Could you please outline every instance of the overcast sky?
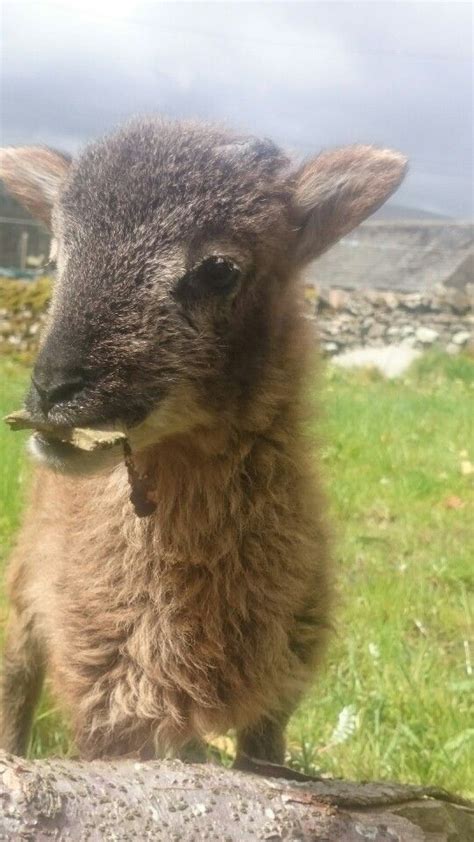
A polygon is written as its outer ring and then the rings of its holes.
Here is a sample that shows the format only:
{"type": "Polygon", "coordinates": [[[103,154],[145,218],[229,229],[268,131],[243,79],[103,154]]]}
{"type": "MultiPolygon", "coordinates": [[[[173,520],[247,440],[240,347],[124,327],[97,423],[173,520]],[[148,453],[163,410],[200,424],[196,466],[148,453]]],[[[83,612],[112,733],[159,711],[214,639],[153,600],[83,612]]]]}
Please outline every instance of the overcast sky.
{"type": "Polygon", "coordinates": [[[470,2],[265,2],[161,3],[151,0],[3,0],[2,115],[2,142],[8,144],[41,142],[72,151],[134,114],[154,112],[222,121],[247,132],[271,137],[297,154],[306,156],[324,147],[356,142],[368,142],[396,147],[411,157],[410,175],[395,199],[396,203],[459,217],[472,216],[472,12],[470,2]]]}

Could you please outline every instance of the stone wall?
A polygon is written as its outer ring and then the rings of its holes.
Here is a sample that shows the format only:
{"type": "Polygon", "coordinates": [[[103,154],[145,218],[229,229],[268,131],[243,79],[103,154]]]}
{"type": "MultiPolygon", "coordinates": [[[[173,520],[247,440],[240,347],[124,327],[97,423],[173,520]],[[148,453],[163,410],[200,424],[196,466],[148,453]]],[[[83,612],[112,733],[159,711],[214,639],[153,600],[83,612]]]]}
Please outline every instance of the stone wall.
{"type": "MultiPolygon", "coordinates": [[[[400,344],[423,349],[434,345],[455,354],[463,348],[474,348],[474,285],[468,284],[463,290],[440,286],[428,293],[405,293],[376,290],[319,289],[309,283],[305,288],[305,304],[307,317],[313,320],[324,354],[331,356],[356,347],[378,347],[386,345],[400,344]]],[[[0,280],[0,353],[13,353],[31,360],[35,354],[50,295],[51,281],[46,277],[33,282],[0,280]]]]}
{"type": "Polygon", "coordinates": [[[41,328],[46,318],[46,313],[51,294],[52,280],[45,275],[34,281],[14,280],[10,278],[0,278],[0,354],[14,354],[29,362],[36,354],[41,328]]]}
{"type": "Polygon", "coordinates": [[[308,284],[305,288],[305,303],[308,317],[314,320],[323,352],[331,356],[356,347],[379,347],[387,345],[400,344],[417,348],[436,346],[451,353],[457,353],[463,348],[473,348],[474,338],[474,285],[468,285],[462,290],[440,286],[427,293],[403,293],[390,291],[370,290],[319,289],[308,284]]]}

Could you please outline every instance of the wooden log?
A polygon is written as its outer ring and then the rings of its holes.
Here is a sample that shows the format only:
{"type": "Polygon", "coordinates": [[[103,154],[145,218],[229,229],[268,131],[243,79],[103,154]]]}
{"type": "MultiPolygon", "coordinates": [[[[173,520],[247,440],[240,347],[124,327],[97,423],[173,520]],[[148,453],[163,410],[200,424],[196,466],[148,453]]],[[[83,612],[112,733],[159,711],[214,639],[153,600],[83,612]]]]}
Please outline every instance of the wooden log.
{"type": "Polygon", "coordinates": [[[211,764],[186,764],[176,761],[136,762],[132,760],[83,762],[57,759],[30,761],[0,753],[0,839],[45,842],[52,839],[85,842],[108,840],[156,840],[164,842],[195,842],[199,840],[218,840],[222,842],[249,842],[255,840],[305,842],[434,842],[471,842],[474,838],[474,805],[441,790],[387,783],[364,783],[306,778],[282,767],[248,762],[249,771],[238,771],[211,764]]]}
{"type": "Polygon", "coordinates": [[[48,438],[70,444],[78,449],[88,452],[110,448],[120,443],[126,442],[126,435],[123,430],[111,428],[84,428],[53,425],[33,419],[27,411],[23,409],[10,414],[4,418],[5,423],[14,431],[29,429],[42,433],[48,438]]]}

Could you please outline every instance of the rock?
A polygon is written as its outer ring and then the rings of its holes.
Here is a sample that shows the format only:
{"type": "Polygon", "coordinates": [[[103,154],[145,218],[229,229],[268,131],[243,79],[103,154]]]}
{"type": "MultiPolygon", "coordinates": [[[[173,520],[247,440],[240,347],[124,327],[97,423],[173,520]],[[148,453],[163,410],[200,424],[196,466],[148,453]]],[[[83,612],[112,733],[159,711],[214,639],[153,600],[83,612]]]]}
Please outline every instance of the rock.
{"type": "Polygon", "coordinates": [[[457,345],[452,342],[451,342],[447,344],[446,348],[446,352],[451,355],[456,355],[460,353],[461,346],[457,345]]]}
{"type": "Polygon", "coordinates": [[[408,294],[400,298],[400,306],[406,310],[415,311],[421,310],[423,305],[423,299],[421,294],[416,293],[412,294],[408,294]]]}
{"type": "Polygon", "coordinates": [[[453,314],[450,312],[437,312],[430,316],[430,320],[432,323],[451,326],[453,321],[453,314]]]}
{"type": "Polygon", "coordinates": [[[392,346],[377,348],[358,348],[339,355],[334,358],[333,362],[338,365],[345,368],[374,368],[378,370],[385,376],[389,378],[397,377],[404,373],[414,360],[419,357],[421,352],[418,350],[398,345],[390,345],[392,346]]]}
{"type": "Polygon", "coordinates": [[[319,296],[317,300],[317,311],[319,312],[327,309],[330,307],[329,300],[329,291],[326,289],[320,289],[319,296]]]}
{"type": "Polygon", "coordinates": [[[470,339],[471,335],[469,331],[460,331],[455,333],[452,337],[451,342],[456,346],[462,346],[466,344],[470,339]]]}
{"type": "Polygon", "coordinates": [[[391,292],[387,292],[383,294],[383,301],[388,309],[393,310],[397,309],[399,306],[399,299],[395,293],[391,292]]]}
{"type": "Polygon", "coordinates": [[[385,325],[379,322],[374,322],[371,326],[368,331],[367,336],[374,339],[378,339],[382,337],[385,333],[385,325]]]}
{"type": "Polygon", "coordinates": [[[328,301],[330,308],[337,311],[342,310],[345,306],[347,302],[348,298],[348,294],[344,291],[340,289],[330,289],[328,297],[328,301]]]}
{"type": "Polygon", "coordinates": [[[340,329],[340,324],[335,319],[335,321],[328,323],[326,323],[325,327],[325,331],[331,336],[339,336],[341,328],[340,329]]]}
{"type": "Polygon", "coordinates": [[[334,342],[323,342],[322,347],[325,352],[329,354],[334,354],[338,352],[339,348],[338,344],[334,342]]]}
{"type": "Polygon", "coordinates": [[[415,328],[410,324],[404,324],[400,326],[400,336],[404,338],[411,336],[415,333],[415,328]]]}
{"type": "Polygon", "coordinates": [[[439,332],[432,328],[423,326],[417,328],[415,335],[416,339],[423,344],[433,344],[439,336],[439,332]]]}
{"type": "Polygon", "coordinates": [[[471,306],[470,297],[462,290],[454,288],[450,288],[446,290],[445,299],[453,311],[458,314],[463,315],[467,313],[471,306]]]}

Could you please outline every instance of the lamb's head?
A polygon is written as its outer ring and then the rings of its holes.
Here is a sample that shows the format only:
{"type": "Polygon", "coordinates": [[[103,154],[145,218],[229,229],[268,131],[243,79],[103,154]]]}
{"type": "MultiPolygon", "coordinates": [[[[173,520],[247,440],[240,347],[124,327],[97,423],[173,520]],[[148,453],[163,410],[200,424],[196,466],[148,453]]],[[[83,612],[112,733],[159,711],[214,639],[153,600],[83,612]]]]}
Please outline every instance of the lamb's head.
{"type": "MultiPolygon", "coordinates": [[[[51,150],[33,147],[7,149],[2,153],[0,173],[10,191],[53,231],[57,278],[49,317],[26,404],[33,414],[54,424],[81,426],[117,421],[135,431],[135,439],[143,447],[164,436],[224,420],[238,423],[243,406],[251,400],[271,357],[274,361],[288,321],[288,287],[298,268],[322,252],[381,205],[403,178],[405,159],[394,152],[359,146],[325,153],[295,170],[272,142],[236,137],[214,127],[153,119],[133,122],[116,134],[89,147],[73,162],[51,150]]],[[[45,446],[43,456],[52,455],[51,445],[45,446]]]]}

